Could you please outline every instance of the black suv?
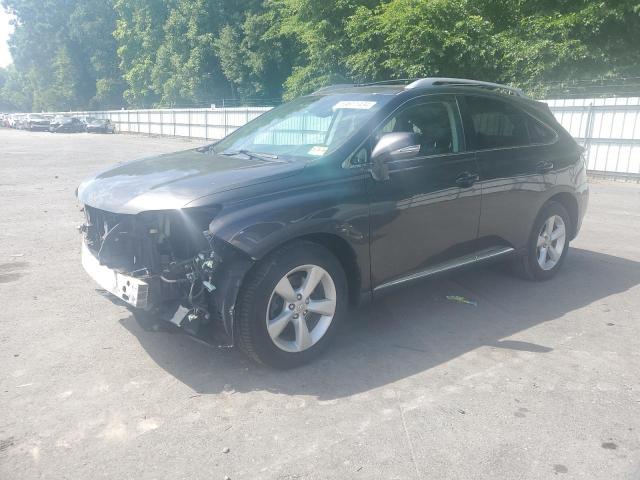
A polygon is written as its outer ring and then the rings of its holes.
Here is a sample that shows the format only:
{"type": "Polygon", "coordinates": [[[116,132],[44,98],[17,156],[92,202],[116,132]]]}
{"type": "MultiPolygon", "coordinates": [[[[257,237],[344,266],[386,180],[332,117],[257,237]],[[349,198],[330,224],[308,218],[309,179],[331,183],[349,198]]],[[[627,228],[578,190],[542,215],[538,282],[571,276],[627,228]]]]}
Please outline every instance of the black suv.
{"type": "Polygon", "coordinates": [[[283,369],[307,362],[327,346],[350,305],[357,305],[397,286],[490,259],[510,259],[519,273],[531,280],[547,280],[557,272],[566,257],[570,241],[578,234],[589,196],[581,148],[557,122],[546,105],[527,98],[518,90],[497,84],[457,79],[430,78],[401,83],[330,86],[267,112],[215,144],[193,150],[136,161],[112,168],[79,185],[77,194],[86,214],[82,255],[84,268],[99,284],[131,306],[189,328],[219,321],[232,341],[255,360],[283,369]]]}

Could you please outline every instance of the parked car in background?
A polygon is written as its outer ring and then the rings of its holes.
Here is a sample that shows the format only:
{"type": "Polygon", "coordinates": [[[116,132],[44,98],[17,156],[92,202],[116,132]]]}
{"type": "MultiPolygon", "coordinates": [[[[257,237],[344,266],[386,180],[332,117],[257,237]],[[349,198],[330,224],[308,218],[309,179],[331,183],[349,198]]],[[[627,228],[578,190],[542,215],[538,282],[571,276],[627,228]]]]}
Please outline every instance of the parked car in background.
{"type": "Polygon", "coordinates": [[[56,115],[51,119],[50,120],[50,131],[52,131],[60,125],[64,118],[67,118],[63,115],[56,115]]]}
{"type": "Polygon", "coordinates": [[[50,122],[44,115],[40,114],[27,114],[25,121],[25,129],[27,130],[34,131],[38,130],[43,131],[49,131],[50,122]]]}
{"type": "Polygon", "coordinates": [[[94,119],[87,122],[86,129],[87,133],[115,133],[115,127],[110,119],[94,119]]]}
{"type": "Polygon", "coordinates": [[[530,280],[550,280],[563,266],[571,241],[578,235],[589,199],[584,151],[554,117],[546,104],[527,98],[521,91],[507,86],[462,79],[424,78],[406,85],[402,82],[328,87],[267,112],[216,143],[205,147],[121,164],[82,183],[76,192],[86,215],[82,261],[84,268],[102,287],[133,307],[191,327],[201,322],[220,321],[234,343],[255,360],[282,369],[309,362],[329,344],[348,308],[399,287],[446,272],[499,259],[510,261],[519,275],[530,280]]]}
{"type": "Polygon", "coordinates": [[[26,114],[15,114],[15,116],[13,128],[18,129],[24,129],[25,127],[26,114]]]}
{"type": "Polygon", "coordinates": [[[62,116],[60,117],[56,117],[50,126],[50,131],[54,133],[73,133],[84,132],[86,128],[85,123],[77,117],[70,117],[62,116]]]}

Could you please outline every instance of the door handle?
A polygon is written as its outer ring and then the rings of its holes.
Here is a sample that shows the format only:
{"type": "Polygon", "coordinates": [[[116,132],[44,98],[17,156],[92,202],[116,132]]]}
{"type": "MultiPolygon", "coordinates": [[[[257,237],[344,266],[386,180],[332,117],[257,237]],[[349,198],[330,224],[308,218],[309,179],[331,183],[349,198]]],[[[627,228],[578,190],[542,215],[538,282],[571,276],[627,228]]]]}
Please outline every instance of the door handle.
{"type": "Polygon", "coordinates": [[[537,172],[542,173],[547,173],[554,169],[554,165],[552,162],[546,161],[540,161],[536,166],[536,168],[537,172]]]}
{"type": "Polygon", "coordinates": [[[478,181],[480,177],[477,173],[463,172],[456,177],[456,184],[462,187],[466,188],[470,187],[478,181]]]}

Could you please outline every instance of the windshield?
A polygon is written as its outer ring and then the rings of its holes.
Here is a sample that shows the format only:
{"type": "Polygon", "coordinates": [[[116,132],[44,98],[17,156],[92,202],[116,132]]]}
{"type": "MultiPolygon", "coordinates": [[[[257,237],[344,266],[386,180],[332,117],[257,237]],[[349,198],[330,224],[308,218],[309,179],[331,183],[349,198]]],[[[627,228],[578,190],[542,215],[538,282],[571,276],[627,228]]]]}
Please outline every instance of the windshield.
{"type": "Polygon", "coordinates": [[[35,115],[33,114],[28,117],[32,120],[40,121],[42,120],[46,120],[46,118],[44,116],[40,115],[35,115]]]}
{"type": "Polygon", "coordinates": [[[249,124],[239,129],[218,143],[213,148],[214,153],[231,154],[248,152],[266,154],[271,156],[286,157],[318,158],[331,153],[339,147],[392,98],[392,95],[370,94],[348,94],[302,97],[265,113],[249,124]]]}

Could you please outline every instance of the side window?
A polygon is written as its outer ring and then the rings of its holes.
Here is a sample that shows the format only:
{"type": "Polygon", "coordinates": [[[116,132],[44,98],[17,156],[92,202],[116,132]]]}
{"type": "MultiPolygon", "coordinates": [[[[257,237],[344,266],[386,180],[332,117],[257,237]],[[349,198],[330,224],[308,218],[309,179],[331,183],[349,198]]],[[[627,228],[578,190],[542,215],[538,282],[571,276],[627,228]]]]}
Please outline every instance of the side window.
{"type": "Polygon", "coordinates": [[[527,123],[528,115],[505,102],[489,98],[468,96],[466,100],[476,138],[476,148],[481,149],[487,149],[530,145],[527,123]]]}
{"type": "Polygon", "coordinates": [[[386,133],[399,132],[408,132],[418,134],[421,146],[420,155],[434,155],[461,152],[460,134],[461,130],[457,107],[454,102],[429,102],[410,106],[396,114],[379,129],[376,135],[376,140],[386,133]]]}
{"type": "Polygon", "coordinates": [[[527,123],[528,128],[531,141],[532,144],[548,144],[554,142],[557,136],[556,132],[551,129],[542,123],[532,117],[529,117],[527,123]]]}

